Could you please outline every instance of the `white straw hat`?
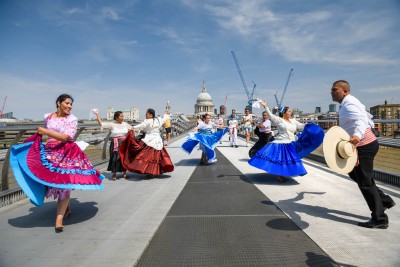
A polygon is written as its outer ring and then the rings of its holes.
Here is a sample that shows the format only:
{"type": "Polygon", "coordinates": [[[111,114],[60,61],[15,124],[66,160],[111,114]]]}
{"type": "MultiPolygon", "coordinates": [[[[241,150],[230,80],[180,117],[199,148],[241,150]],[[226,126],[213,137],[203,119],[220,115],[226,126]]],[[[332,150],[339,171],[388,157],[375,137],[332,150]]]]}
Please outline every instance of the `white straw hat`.
{"type": "Polygon", "coordinates": [[[325,135],[323,142],[323,151],[326,163],[332,170],[338,173],[343,174],[347,174],[352,171],[357,162],[357,151],[353,145],[349,143],[350,137],[348,133],[342,128],[338,126],[334,126],[328,130],[328,131],[325,135]]]}

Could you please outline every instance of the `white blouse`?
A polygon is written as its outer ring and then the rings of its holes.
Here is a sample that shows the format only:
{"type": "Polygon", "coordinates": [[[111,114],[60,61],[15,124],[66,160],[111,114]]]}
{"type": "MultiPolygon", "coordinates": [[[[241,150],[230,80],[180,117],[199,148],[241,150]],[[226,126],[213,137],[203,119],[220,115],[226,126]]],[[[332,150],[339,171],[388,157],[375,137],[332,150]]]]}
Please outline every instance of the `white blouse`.
{"type": "Polygon", "coordinates": [[[162,150],[163,146],[162,138],[161,138],[160,134],[160,130],[163,126],[165,120],[161,118],[156,118],[152,119],[146,119],[141,123],[135,126],[134,127],[135,130],[140,130],[145,132],[145,137],[141,140],[148,146],[152,147],[157,150],[162,150]]]}
{"type": "Polygon", "coordinates": [[[207,124],[204,122],[199,123],[198,127],[197,125],[197,129],[201,131],[210,133],[210,135],[213,131],[213,129],[217,128],[217,126],[214,122],[211,121],[207,124]]]}
{"type": "Polygon", "coordinates": [[[374,128],[374,123],[372,120],[372,115],[366,111],[365,107],[358,99],[351,95],[347,95],[342,101],[339,107],[339,125],[351,136],[355,135],[362,139],[364,138],[364,134],[368,128],[374,128]]]}
{"type": "Polygon", "coordinates": [[[248,126],[247,127],[252,125],[252,120],[253,116],[250,114],[246,116],[244,116],[244,126],[248,126]]]}
{"type": "Polygon", "coordinates": [[[292,118],[287,121],[284,119],[280,117],[275,115],[270,111],[268,107],[265,110],[267,113],[271,122],[276,125],[278,129],[278,133],[274,136],[275,138],[274,143],[289,143],[297,140],[297,136],[295,135],[296,131],[300,131],[304,129],[304,124],[303,124],[292,118]]]}
{"type": "Polygon", "coordinates": [[[110,137],[112,138],[122,136],[126,136],[128,132],[128,131],[132,129],[132,126],[125,122],[120,123],[110,122],[103,122],[101,126],[101,127],[107,129],[111,129],[111,133],[110,137]]]}
{"type": "Polygon", "coordinates": [[[230,119],[228,123],[228,125],[229,129],[236,128],[237,128],[238,122],[236,119],[230,119]]]}

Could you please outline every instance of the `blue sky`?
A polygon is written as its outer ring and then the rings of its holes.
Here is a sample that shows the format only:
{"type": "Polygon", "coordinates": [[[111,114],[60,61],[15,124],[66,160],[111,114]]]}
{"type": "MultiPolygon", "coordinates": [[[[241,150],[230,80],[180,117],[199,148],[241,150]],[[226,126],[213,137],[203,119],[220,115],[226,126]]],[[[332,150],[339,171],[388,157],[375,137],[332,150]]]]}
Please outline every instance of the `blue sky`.
{"type": "Polygon", "coordinates": [[[371,0],[338,1],[298,0],[283,1],[279,0],[202,0],[82,1],[64,1],[0,0],[0,105],[6,95],[7,101],[4,112],[12,111],[17,118],[42,119],[44,113],[55,111],[55,100],[60,93],[71,93],[75,99],[73,113],[80,118],[87,119],[91,108],[99,108],[101,115],[105,115],[107,107],[123,108],[138,107],[142,118],[148,106],[154,108],[157,113],[163,113],[167,100],[171,103],[172,111],[193,114],[195,101],[201,90],[203,79],[216,107],[222,105],[227,94],[226,108],[242,110],[248,101],[230,51],[234,50],[250,90],[254,81],[257,85],[254,96],[266,99],[269,106],[276,106],[274,94],[280,98],[290,69],[295,69],[282,104],[308,112],[313,112],[316,106],[320,106],[326,112],[331,101],[330,92],[331,83],[342,78],[350,82],[353,94],[368,107],[381,104],[386,100],[390,103],[400,103],[400,0],[375,1],[371,0]]]}

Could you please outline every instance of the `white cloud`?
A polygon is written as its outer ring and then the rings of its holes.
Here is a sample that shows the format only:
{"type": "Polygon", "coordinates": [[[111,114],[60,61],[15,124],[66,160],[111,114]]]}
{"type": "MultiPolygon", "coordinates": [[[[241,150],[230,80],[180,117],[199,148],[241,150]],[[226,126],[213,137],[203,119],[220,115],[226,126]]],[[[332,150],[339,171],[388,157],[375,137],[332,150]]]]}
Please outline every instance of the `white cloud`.
{"type": "Polygon", "coordinates": [[[84,12],[84,11],[79,8],[69,8],[71,9],[67,9],[63,11],[62,12],[67,15],[71,15],[80,14],[84,12]]]}
{"type": "Polygon", "coordinates": [[[109,19],[114,21],[118,21],[122,19],[121,18],[116,9],[115,9],[111,7],[103,7],[101,8],[101,12],[102,16],[106,19],[109,19]]]}
{"type": "Polygon", "coordinates": [[[382,47],[382,38],[395,42],[390,32],[396,22],[393,16],[388,16],[387,10],[378,11],[374,10],[368,12],[361,10],[357,12],[353,10],[346,10],[342,5],[331,6],[329,10],[323,6],[313,8],[313,11],[297,13],[284,8],[276,13],[268,4],[270,3],[260,0],[242,1],[224,2],[224,6],[210,2],[202,7],[214,16],[221,28],[243,36],[248,42],[262,43],[267,53],[271,53],[271,48],[289,61],[295,61],[309,63],[333,63],[361,65],[366,64],[374,64],[378,65],[389,64],[398,64],[399,60],[392,57],[398,51],[396,48],[382,47]]]}

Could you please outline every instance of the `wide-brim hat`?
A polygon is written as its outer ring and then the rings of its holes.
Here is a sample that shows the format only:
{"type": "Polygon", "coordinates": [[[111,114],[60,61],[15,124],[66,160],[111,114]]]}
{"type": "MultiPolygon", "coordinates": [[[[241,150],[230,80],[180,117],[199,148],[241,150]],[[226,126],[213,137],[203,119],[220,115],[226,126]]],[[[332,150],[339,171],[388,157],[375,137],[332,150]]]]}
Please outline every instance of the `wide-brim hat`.
{"type": "Polygon", "coordinates": [[[323,143],[323,151],[326,163],[332,170],[338,173],[343,174],[347,174],[352,171],[357,162],[358,157],[356,148],[349,142],[350,136],[344,129],[338,126],[334,126],[327,131],[324,138],[323,143]]]}

